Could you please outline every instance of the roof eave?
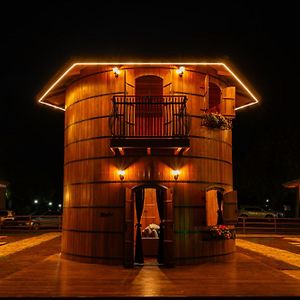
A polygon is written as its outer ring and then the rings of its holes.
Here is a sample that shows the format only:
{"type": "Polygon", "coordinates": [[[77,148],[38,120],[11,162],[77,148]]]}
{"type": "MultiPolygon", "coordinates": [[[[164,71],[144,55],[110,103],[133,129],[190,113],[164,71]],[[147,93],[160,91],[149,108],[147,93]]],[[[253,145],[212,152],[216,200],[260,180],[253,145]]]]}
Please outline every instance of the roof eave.
{"type": "Polygon", "coordinates": [[[41,103],[57,109],[64,110],[64,102],[60,104],[54,104],[53,98],[55,98],[53,95],[56,87],[66,79],[76,67],[85,66],[97,66],[128,65],[168,65],[199,66],[208,65],[223,66],[240,85],[245,91],[248,96],[250,101],[244,105],[236,107],[236,111],[246,107],[259,103],[258,96],[254,95],[252,87],[250,91],[250,88],[245,83],[246,81],[241,75],[237,76],[237,71],[232,71],[233,67],[227,62],[196,62],[180,62],[176,61],[162,62],[133,62],[135,61],[127,62],[115,62],[111,61],[101,62],[97,62],[80,61],[82,62],[69,61],[68,65],[63,67],[63,71],[58,72],[53,78],[50,82],[37,96],[37,100],[41,103]],[[48,101],[51,99],[52,97],[52,101],[48,101]],[[243,80],[239,79],[243,78],[243,80]]]}

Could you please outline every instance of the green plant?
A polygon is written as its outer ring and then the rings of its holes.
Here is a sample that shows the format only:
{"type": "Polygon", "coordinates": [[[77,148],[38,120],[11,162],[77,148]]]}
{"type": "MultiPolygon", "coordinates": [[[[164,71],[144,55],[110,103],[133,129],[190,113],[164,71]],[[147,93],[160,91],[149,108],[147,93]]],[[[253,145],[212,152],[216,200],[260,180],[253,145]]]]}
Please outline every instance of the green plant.
{"type": "Polygon", "coordinates": [[[205,113],[202,117],[202,125],[212,128],[217,128],[223,130],[233,129],[232,128],[232,120],[228,118],[227,118],[222,115],[218,113],[205,113]]]}
{"type": "Polygon", "coordinates": [[[232,231],[225,225],[216,225],[214,226],[210,226],[209,231],[210,231],[210,235],[212,239],[235,239],[235,235],[234,231],[232,231]]]}

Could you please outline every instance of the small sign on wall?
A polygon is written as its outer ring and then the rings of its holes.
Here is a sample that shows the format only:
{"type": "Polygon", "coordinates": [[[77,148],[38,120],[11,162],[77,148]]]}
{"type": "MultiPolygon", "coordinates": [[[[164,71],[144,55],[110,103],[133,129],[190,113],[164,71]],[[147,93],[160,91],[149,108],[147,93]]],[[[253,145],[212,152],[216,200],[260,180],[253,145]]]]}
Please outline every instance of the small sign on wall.
{"type": "Polygon", "coordinates": [[[112,217],[113,215],[113,213],[111,212],[103,212],[99,213],[99,216],[102,217],[112,217]]]}

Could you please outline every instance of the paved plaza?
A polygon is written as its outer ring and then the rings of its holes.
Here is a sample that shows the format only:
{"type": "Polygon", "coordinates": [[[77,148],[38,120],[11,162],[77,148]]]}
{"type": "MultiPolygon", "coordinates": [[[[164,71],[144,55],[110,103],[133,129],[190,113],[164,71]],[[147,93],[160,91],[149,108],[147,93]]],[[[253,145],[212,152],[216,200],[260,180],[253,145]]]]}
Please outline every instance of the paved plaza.
{"type": "Polygon", "coordinates": [[[0,246],[0,297],[139,297],[143,296],[160,297],[199,297],[216,296],[220,297],[279,296],[300,296],[300,236],[266,235],[238,235],[236,253],[213,262],[207,262],[194,266],[178,266],[174,268],[165,268],[153,265],[128,269],[118,266],[108,266],[93,264],[87,264],[65,260],[60,257],[60,232],[52,232],[25,236],[20,239],[8,236],[1,239],[9,242],[0,246]]]}

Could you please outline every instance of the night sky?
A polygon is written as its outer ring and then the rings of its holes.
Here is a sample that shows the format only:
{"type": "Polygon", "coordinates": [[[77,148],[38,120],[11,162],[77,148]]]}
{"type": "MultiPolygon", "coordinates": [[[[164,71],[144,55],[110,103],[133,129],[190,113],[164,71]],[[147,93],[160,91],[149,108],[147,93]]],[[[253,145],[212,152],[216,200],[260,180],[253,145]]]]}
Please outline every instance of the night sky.
{"type": "Polygon", "coordinates": [[[1,91],[0,126],[1,130],[0,149],[0,180],[10,181],[12,207],[17,211],[30,210],[29,206],[35,198],[62,203],[63,171],[63,147],[64,113],[36,103],[36,95],[59,69],[70,59],[75,57],[92,58],[114,58],[118,60],[133,58],[192,60],[202,61],[206,58],[225,58],[232,62],[257,91],[261,98],[260,104],[238,112],[233,127],[233,152],[234,186],[238,191],[240,203],[263,203],[267,197],[275,208],[290,199],[290,193],[281,187],[283,183],[300,177],[299,92],[300,53],[297,10],[293,0],[285,6],[262,6],[260,2],[234,1],[214,2],[210,5],[205,2],[177,4],[173,2],[121,2],[115,1],[110,4],[100,1],[47,1],[16,3],[12,2],[1,9],[1,91]]]}

